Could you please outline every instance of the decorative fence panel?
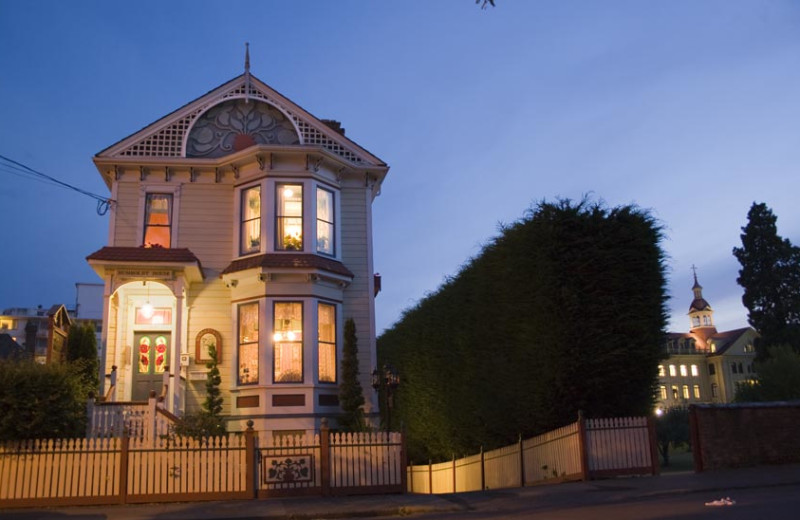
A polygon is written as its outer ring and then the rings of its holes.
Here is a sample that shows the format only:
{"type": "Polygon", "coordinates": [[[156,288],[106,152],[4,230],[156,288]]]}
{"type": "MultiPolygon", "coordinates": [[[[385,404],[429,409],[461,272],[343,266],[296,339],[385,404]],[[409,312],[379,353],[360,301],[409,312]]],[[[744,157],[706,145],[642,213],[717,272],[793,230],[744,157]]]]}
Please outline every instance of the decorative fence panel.
{"type": "Polygon", "coordinates": [[[117,503],[121,487],[120,471],[122,455],[121,439],[105,438],[101,439],[80,439],[34,440],[0,444],[0,504],[20,506],[87,504],[102,504],[117,503]]]}
{"type": "Polygon", "coordinates": [[[448,462],[407,467],[408,491],[418,493],[445,493],[514,487],[569,480],[582,480],[628,474],[654,474],[658,472],[654,428],[651,419],[642,417],[589,420],[580,418],[577,422],[506,447],[448,462]]]}
{"type": "Polygon", "coordinates": [[[305,435],[277,437],[259,436],[258,441],[258,462],[260,466],[258,485],[258,496],[262,497],[310,494],[322,494],[321,442],[320,435],[305,435]]]}

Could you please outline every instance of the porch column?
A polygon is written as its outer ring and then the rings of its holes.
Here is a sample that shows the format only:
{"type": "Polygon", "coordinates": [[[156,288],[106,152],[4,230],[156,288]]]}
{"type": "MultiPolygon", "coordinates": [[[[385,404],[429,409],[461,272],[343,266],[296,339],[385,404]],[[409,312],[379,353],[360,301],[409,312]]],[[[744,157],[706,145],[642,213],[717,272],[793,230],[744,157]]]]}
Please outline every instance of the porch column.
{"type": "Polygon", "coordinates": [[[180,355],[185,349],[183,348],[184,338],[184,291],[185,284],[183,278],[179,277],[176,281],[174,295],[176,299],[176,313],[174,327],[174,335],[173,345],[170,362],[170,370],[171,382],[169,386],[167,407],[169,411],[177,415],[184,410],[181,409],[181,392],[179,391],[180,379],[180,355]]]}
{"type": "Polygon", "coordinates": [[[109,277],[104,280],[102,327],[101,336],[101,341],[98,367],[99,373],[99,392],[98,397],[103,398],[106,393],[106,379],[105,377],[108,363],[107,360],[107,345],[109,325],[110,303],[111,296],[113,293],[112,288],[113,282],[109,277]]]}

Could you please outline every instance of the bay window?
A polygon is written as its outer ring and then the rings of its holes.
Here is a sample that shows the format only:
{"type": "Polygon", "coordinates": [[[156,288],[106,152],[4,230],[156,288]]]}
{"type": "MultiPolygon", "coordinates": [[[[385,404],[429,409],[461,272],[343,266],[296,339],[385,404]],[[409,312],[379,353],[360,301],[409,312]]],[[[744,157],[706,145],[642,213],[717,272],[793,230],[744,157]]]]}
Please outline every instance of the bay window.
{"type": "Polygon", "coordinates": [[[336,383],[336,314],[334,305],[323,303],[318,303],[318,375],[320,383],[336,383]]]}
{"type": "Polygon", "coordinates": [[[242,189],[241,202],[240,241],[240,254],[248,254],[260,251],[261,241],[261,190],[260,185],[243,190],[242,189]]]}
{"type": "Polygon", "coordinates": [[[302,251],[303,247],[303,184],[277,184],[276,189],[276,195],[277,201],[275,214],[276,222],[276,249],[302,251]]]}
{"type": "Polygon", "coordinates": [[[303,381],[303,302],[274,302],[274,369],[273,378],[275,383],[298,383],[303,381]]]}
{"type": "Polygon", "coordinates": [[[331,191],[321,188],[317,188],[316,194],[317,218],[317,252],[320,253],[333,256],[335,254],[334,243],[334,195],[331,191]]]}
{"type": "Polygon", "coordinates": [[[238,384],[254,384],[258,383],[259,371],[259,335],[258,331],[259,309],[259,302],[245,303],[238,306],[238,384]]]}
{"type": "Polygon", "coordinates": [[[146,247],[158,247],[171,248],[171,242],[172,194],[156,193],[147,193],[145,203],[144,229],[143,244],[146,247]]]}

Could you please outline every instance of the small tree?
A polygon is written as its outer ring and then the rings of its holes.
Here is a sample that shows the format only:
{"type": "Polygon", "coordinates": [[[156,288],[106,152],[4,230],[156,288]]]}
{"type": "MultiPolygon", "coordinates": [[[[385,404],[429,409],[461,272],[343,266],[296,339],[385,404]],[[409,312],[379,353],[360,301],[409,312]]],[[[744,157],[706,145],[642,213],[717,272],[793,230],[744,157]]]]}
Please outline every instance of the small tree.
{"type": "Polygon", "coordinates": [[[362,431],[366,429],[366,425],[362,407],[365,402],[362,388],[359,381],[358,351],[355,321],[351,318],[345,322],[343,355],[342,360],[342,381],[339,389],[340,403],[344,414],[339,421],[340,427],[345,430],[352,431],[362,431]]]}
{"type": "Polygon", "coordinates": [[[737,388],[735,401],[740,402],[779,401],[800,399],[800,355],[787,345],[768,348],[766,359],[756,362],[757,381],[752,385],[742,385],[737,388]]]}
{"type": "Polygon", "coordinates": [[[74,366],[80,375],[81,380],[87,392],[92,391],[96,392],[99,388],[99,381],[98,377],[99,369],[99,363],[97,349],[96,332],[93,324],[89,322],[82,324],[75,324],[71,326],[67,337],[66,352],[66,358],[68,362],[74,366]]]}
{"type": "Polygon", "coordinates": [[[670,447],[675,448],[689,443],[689,418],[688,409],[683,407],[674,407],[669,409],[663,414],[656,419],[656,429],[658,450],[662,458],[663,466],[669,466],[670,463],[669,454],[670,447]]]}
{"type": "Polygon", "coordinates": [[[215,345],[208,345],[209,360],[206,364],[207,371],[206,386],[206,397],[200,412],[187,414],[174,425],[174,433],[181,436],[200,438],[225,435],[227,432],[225,422],[221,414],[223,401],[220,390],[221,378],[218,366],[218,357],[215,345]]]}

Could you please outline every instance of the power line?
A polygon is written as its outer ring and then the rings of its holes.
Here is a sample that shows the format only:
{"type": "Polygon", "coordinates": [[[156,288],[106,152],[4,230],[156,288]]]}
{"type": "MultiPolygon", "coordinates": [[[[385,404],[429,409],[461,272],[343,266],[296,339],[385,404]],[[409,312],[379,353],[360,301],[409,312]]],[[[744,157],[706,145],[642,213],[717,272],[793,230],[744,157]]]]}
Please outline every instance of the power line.
{"type": "Polygon", "coordinates": [[[110,207],[115,201],[106,197],[101,196],[74,186],[46,174],[38,171],[24,164],[9,158],[0,154],[0,171],[32,180],[69,189],[94,199],[97,201],[97,211],[98,215],[105,215],[110,207]]]}

